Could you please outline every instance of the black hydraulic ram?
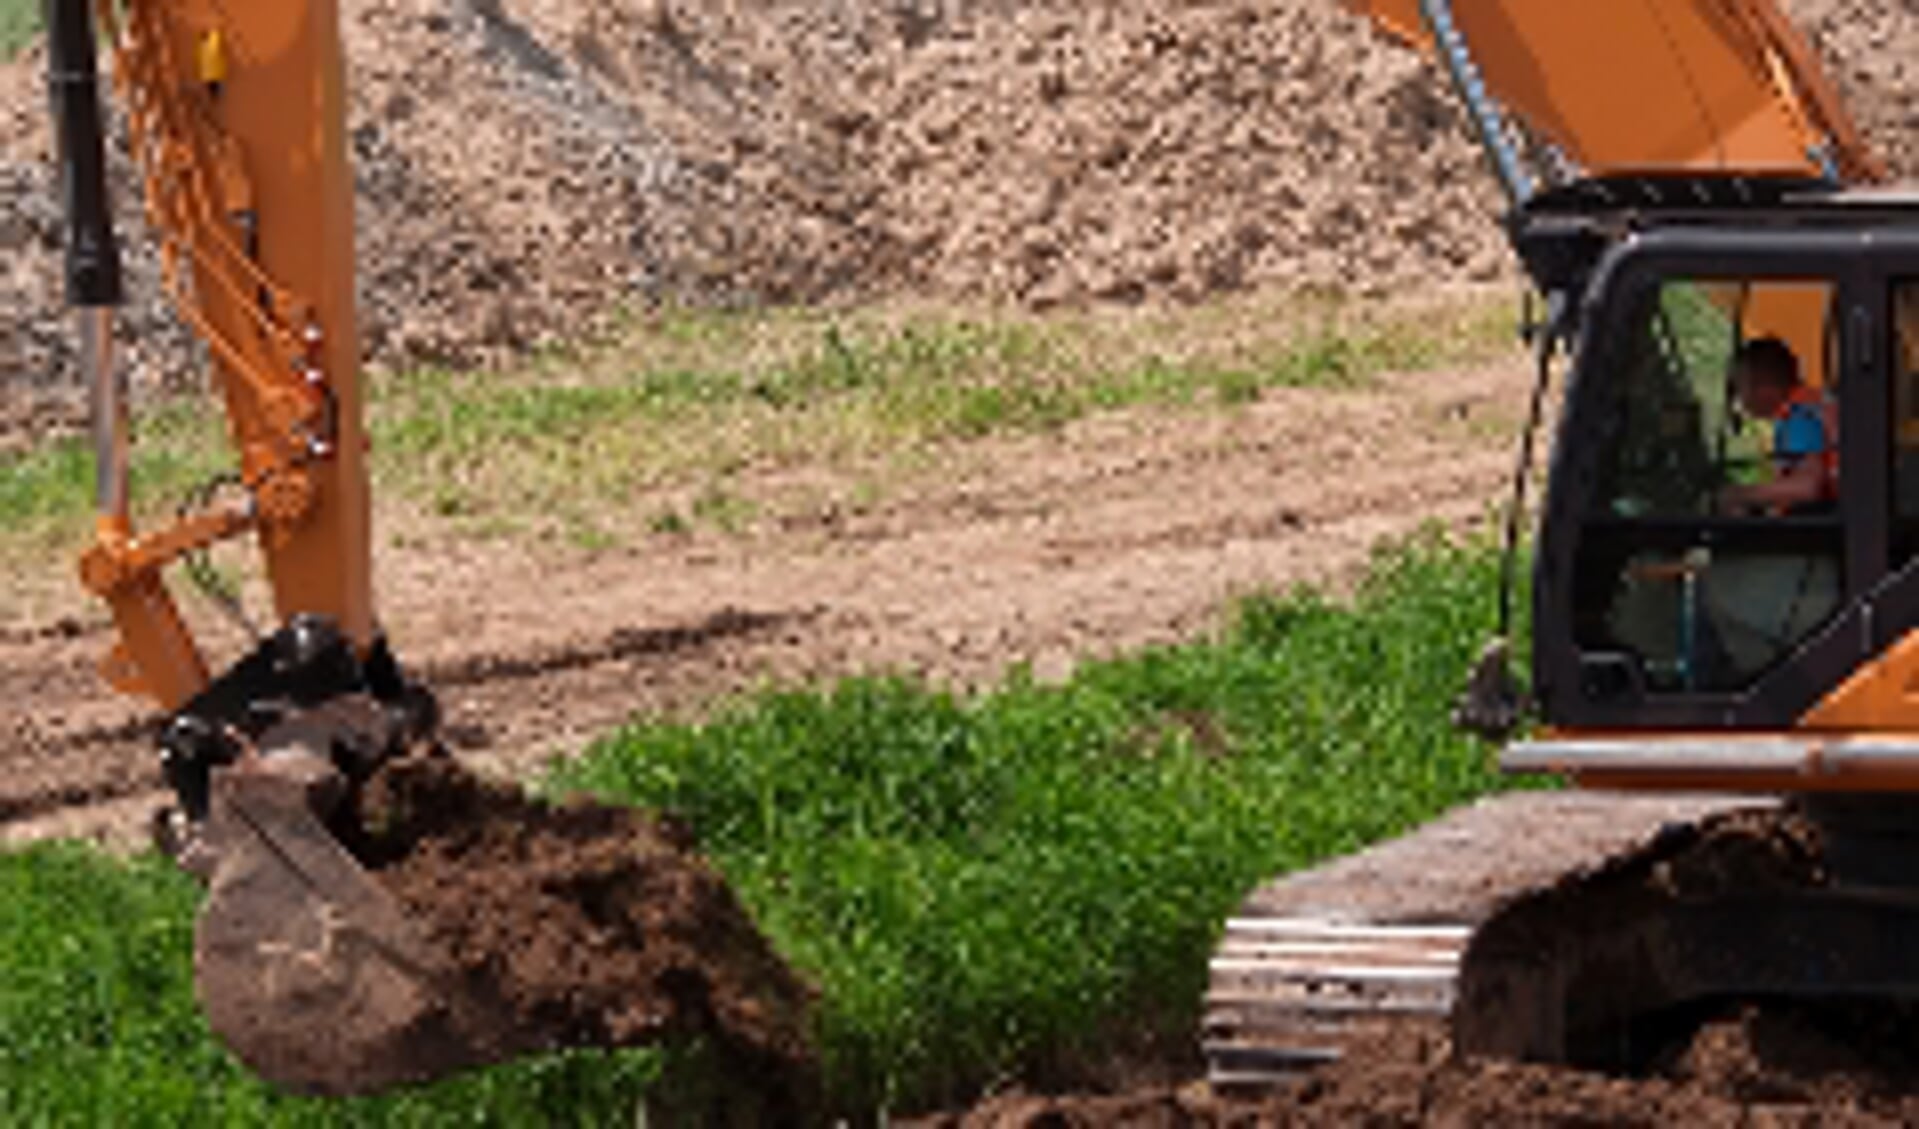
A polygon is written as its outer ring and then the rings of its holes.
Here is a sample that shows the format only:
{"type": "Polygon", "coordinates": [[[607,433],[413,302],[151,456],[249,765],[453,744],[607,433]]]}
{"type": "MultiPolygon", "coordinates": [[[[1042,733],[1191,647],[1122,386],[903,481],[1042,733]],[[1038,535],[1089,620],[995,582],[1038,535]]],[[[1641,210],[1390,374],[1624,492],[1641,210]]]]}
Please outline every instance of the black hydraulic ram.
{"type": "Polygon", "coordinates": [[[96,505],[102,517],[123,522],[127,515],[128,434],[126,396],[122,377],[112,355],[112,310],[122,299],[121,269],[106,185],[106,157],[91,0],[44,0],[48,50],[48,84],[56,128],[66,231],[66,299],[78,320],[80,364],[89,386],[96,460],[96,505]]]}

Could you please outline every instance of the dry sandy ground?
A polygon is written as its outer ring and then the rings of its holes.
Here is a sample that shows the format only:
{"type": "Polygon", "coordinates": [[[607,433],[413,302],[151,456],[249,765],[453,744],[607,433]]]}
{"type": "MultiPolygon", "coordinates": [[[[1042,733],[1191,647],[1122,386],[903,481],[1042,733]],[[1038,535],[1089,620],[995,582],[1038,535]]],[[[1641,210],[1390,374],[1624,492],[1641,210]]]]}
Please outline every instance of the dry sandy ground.
{"type": "MultiPolygon", "coordinates": [[[[1236,592],[1354,575],[1376,542],[1434,519],[1462,526],[1482,519],[1503,490],[1513,423],[1529,380],[1524,364],[1508,361],[1472,371],[1389,376],[1362,391],[1278,391],[1243,409],[1215,412],[1124,412],[1094,416],[1054,435],[982,441],[940,460],[940,478],[905,484],[869,513],[732,535],[642,536],[635,548],[589,556],[441,537],[383,551],[381,579],[385,619],[398,647],[442,695],[455,747],[507,770],[527,771],[639,712],[691,712],[736,688],[874,669],[910,670],[956,686],[990,680],[1018,661],[1055,676],[1079,658],[1202,632],[1236,592]]],[[[110,639],[78,598],[0,634],[0,842],[74,833],[130,842],[161,797],[139,710],[107,692],[90,667],[110,639]]]]}

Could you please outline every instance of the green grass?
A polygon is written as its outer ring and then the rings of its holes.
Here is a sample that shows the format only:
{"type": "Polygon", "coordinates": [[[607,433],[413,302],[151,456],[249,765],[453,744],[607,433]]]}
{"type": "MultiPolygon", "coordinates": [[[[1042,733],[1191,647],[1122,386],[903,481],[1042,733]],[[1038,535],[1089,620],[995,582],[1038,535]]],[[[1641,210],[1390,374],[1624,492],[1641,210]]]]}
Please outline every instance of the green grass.
{"type": "MultiPolygon", "coordinates": [[[[92,450],[85,438],[60,438],[20,451],[0,453],[0,568],[13,582],[0,601],[0,619],[23,615],[35,618],[43,601],[54,607],[69,607],[80,594],[69,562],[89,537],[94,495],[92,450]]],[[[135,520],[147,529],[170,518],[192,489],[231,464],[223,431],[214,414],[196,404],[171,403],[144,413],[137,423],[131,474],[135,520]]]]}
{"type": "MultiPolygon", "coordinates": [[[[669,313],[635,319],[600,344],[548,353],[496,372],[409,371],[373,380],[368,413],[379,492],[471,533],[561,536],[587,546],[612,544],[656,530],[743,529],[762,514],[757,501],[740,495],[739,476],[748,468],[854,467],[867,482],[888,482],[944,445],[1052,430],[1095,412],[1142,406],[1181,411],[1231,410],[1280,388],[1358,390],[1386,371],[1412,371],[1488,358],[1509,346],[1511,313],[1505,302],[1478,298],[1379,310],[1325,298],[1258,298],[1173,310],[1052,315],[785,311],[669,313]],[[658,492],[685,495],[667,510],[658,492]]],[[[90,455],[83,441],[69,439],[0,457],[0,561],[37,559],[84,536],[90,507],[90,455]]],[[[147,514],[168,511],[193,485],[231,463],[212,407],[178,400],[141,415],[132,471],[147,514]]]]}
{"type": "MultiPolygon", "coordinates": [[[[637,724],[602,742],[549,784],[683,812],[778,948],[824,989],[820,1041],[836,1096],[852,1111],[905,1110],[969,1096],[996,1080],[1056,1078],[1155,1031],[1187,1040],[1218,923],[1258,881],[1401,830],[1498,784],[1483,749],[1450,731],[1447,706],[1490,619],[1493,554],[1430,536],[1384,553],[1349,604],[1306,591],[1248,601],[1218,637],[1086,665],[1062,685],[1041,685],[1016,672],[1001,688],[965,700],[893,678],[854,680],[820,691],[767,692],[722,709],[704,724],[637,724]]],[[[653,1056],[584,1054],[498,1069],[391,1099],[330,1104],[272,1096],[212,1046],[191,1000],[188,952],[193,887],[155,861],[117,862],[74,846],[46,846],[0,856],[0,1123],[504,1124],[627,1120],[658,1065],[653,1056]]]]}
{"type": "Polygon", "coordinates": [[[11,57],[18,53],[41,29],[41,8],[39,0],[0,0],[0,57],[11,57]]]}
{"type": "MultiPolygon", "coordinates": [[[[793,311],[661,315],[630,328],[611,344],[496,374],[409,373],[380,382],[373,428],[387,481],[443,516],[479,521],[490,516],[538,514],[566,529],[603,535],[605,524],[635,527],[623,506],[640,492],[688,482],[711,494],[747,467],[896,462],[939,444],[1053,430],[1092,413],[1145,405],[1196,409],[1244,404],[1278,388],[1358,389],[1385,371],[1423,369],[1493,356],[1510,336],[1510,311],[1482,300],[1376,315],[1334,300],[1314,300],[1262,316],[1228,318],[1212,308],[1129,318],[846,314],[793,311]]],[[[728,508],[713,522],[678,513],[675,523],[737,525],[739,514],[728,508]]]]}
{"type": "Polygon", "coordinates": [[[824,987],[823,1048],[837,1094],[853,1108],[913,1109],[969,1096],[998,1077],[1052,1078],[1111,1051],[1116,1032],[1189,1034],[1216,928],[1238,900],[1262,879],[1391,834],[1497,785],[1484,749],[1450,731],[1447,707],[1490,620],[1493,555],[1429,540],[1386,554],[1349,608],[1306,592],[1249,602],[1221,638],[1088,665],[1059,687],[1016,676],[995,692],[967,701],[900,680],[851,680],[831,690],[758,697],[698,727],[639,725],[593,748],[554,783],[686,814],[778,948],[824,987]]]}
{"type": "MultiPolygon", "coordinates": [[[[76,517],[90,514],[93,503],[94,467],[91,444],[83,437],[65,437],[12,453],[0,453],[0,527],[13,541],[31,543],[71,537],[76,517]]],[[[153,517],[170,512],[189,489],[226,465],[224,432],[213,414],[196,403],[174,402],[143,413],[137,425],[132,478],[135,508],[142,516],[153,517]]]]}

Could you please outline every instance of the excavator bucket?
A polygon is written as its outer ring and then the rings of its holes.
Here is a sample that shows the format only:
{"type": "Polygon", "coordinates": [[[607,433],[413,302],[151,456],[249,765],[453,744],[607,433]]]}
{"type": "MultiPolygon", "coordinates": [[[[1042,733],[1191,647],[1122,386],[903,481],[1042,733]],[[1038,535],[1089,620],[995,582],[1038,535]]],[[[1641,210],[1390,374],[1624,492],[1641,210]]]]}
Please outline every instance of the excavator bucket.
{"type": "Polygon", "coordinates": [[[346,695],[293,713],[210,773],[204,817],[177,858],[208,884],[193,946],[197,991],[213,1032],[244,1065],[282,1091],[331,1096],[377,1093],[560,1047],[676,1045],[722,1074],[728,1106],[760,1110],[743,1124],[802,1123],[818,1092],[810,1039],[813,991],[783,963],[726,884],[670,821],[580,798],[550,802],[471,773],[428,742],[401,740],[408,728],[392,709],[362,695],[346,695]]]}
{"type": "Polygon", "coordinates": [[[510,1054],[504,1032],[490,1028],[488,1009],[463,985],[425,931],[337,840],[321,817],[344,793],[344,781],[330,762],[299,752],[245,760],[215,773],[208,819],[187,863],[209,878],[208,893],[197,926],[194,957],[198,993],[213,1030],[236,1057],[261,1076],[289,1091],[329,1095],[371,1092],[435,1077],[510,1054]]]}

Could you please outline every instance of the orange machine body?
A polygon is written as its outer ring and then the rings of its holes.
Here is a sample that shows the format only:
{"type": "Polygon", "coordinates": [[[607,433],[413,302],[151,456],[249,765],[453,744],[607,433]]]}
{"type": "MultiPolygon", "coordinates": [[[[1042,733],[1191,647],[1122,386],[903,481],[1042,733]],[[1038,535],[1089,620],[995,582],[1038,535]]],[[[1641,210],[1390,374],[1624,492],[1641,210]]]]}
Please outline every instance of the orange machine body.
{"type": "MultiPolygon", "coordinates": [[[[1770,0],[1609,0],[1605,3],[1568,3],[1563,0],[1455,0],[1453,14],[1493,95],[1542,139],[1556,145],[1590,174],[1651,169],[1819,170],[1815,150],[1827,150],[1843,179],[1852,182],[1879,180],[1883,172],[1805,40],[1770,0]]],[[[1345,0],[1393,36],[1429,49],[1432,44],[1419,0],[1345,0]]]]}
{"type": "MultiPolygon", "coordinates": [[[[1877,182],[1886,174],[1806,41],[1770,0],[1611,0],[1605,3],[1568,3],[1563,0],[1454,0],[1450,8],[1489,92],[1537,138],[1555,147],[1588,174],[1681,169],[1834,174],[1847,183],[1877,182]]],[[[1827,384],[1823,301],[1808,294],[1784,299],[1775,294],[1743,310],[1746,325],[1791,342],[1814,386],[1827,384]]],[[[1345,0],[1388,34],[1426,50],[1433,47],[1420,0],[1345,0]]]]}
{"type": "Polygon", "coordinates": [[[172,528],[140,533],[110,514],[82,564],[82,580],[110,604],[122,637],[107,671],[122,688],[143,692],[175,710],[207,683],[205,665],[158,575],[177,556],[249,528],[259,540],[280,619],[305,612],[330,617],[363,649],[373,637],[369,502],[354,303],[353,185],[345,138],[345,79],[336,0],[289,0],[237,5],[205,0],[104,0],[97,6],[134,152],[145,176],[147,214],[158,238],[167,287],[188,324],[205,343],[239,460],[245,501],[208,513],[186,515],[172,528]]]}

